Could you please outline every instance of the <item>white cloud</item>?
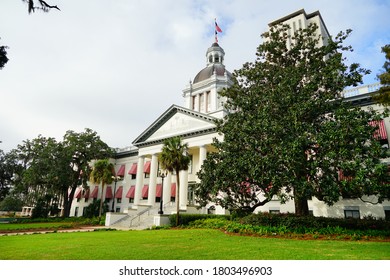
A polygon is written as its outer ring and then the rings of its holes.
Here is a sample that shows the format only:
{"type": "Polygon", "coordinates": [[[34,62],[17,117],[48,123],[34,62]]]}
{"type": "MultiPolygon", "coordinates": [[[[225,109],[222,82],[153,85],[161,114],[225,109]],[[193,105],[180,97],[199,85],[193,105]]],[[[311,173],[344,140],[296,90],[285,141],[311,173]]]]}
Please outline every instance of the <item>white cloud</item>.
{"type": "Polygon", "coordinates": [[[350,28],[354,30],[348,42],[356,49],[349,59],[371,69],[374,73],[365,80],[372,82],[384,63],[384,55],[380,53],[380,47],[390,41],[388,30],[390,1],[371,1],[355,0],[335,1],[317,0],[293,1],[285,0],[271,1],[239,0],[191,1],[155,0],[135,1],[73,0],[61,1],[53,0],[49,2],[59,6],[61,11],[54,10],[48,13],[37,12],[28,16],[26,6],[20,1],[2,0],[0,4],[0,44],[9,46],[8,52],[10,61],[0,73],[0,131],[1,149],[8,150],[14,148],[24,140],[34,138],[41,134],[45,136],[61,138],[67,130],[82,131],[86,126],[96,131],[112,147],[123,147],[128,145],[162,113],[172,104],[182,105],[182,88],[206,65],[205,52],[214,40],[214,17],[223,30],[218,39],[226,54],[225,61],[228,70],[232,71],[255,58],[256,48],[261,41],[260,36],[266,29],[269,22],[303,8],[309,13],[319,9],[329,30],[334,36],[338,31],[350,28]]]}

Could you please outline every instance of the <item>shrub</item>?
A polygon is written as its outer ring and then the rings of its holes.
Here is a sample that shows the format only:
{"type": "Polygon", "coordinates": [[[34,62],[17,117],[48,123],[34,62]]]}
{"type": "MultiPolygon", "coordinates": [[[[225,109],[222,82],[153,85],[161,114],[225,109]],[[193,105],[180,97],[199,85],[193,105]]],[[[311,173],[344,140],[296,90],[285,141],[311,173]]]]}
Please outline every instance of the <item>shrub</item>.
{"type": "MultiPolygon", "coordinates": [[[[205,214],[181,214],[179,217],[179,224],[182,226],[187,226],[192,222],[198,220],[207,219],[220,218],[229,219],[230,217],[229,215],[225,215],[205,214]]],[[[176,224],[176,214],[174,214],[169,216],[171,226],[175,226],[176,224]]]]}
{"type": "MultiPolygon", "coordinates": [[[[99,216],[100,203],[100,199],[96,199],[98,200],[94,201],[86,207],[85,214],[84,216],[88,218],[99,216]]],[[[102,212],[104,214],[109,211],[109,207],[107,203],[103,203],[103,207],[102,212]]]]}
{"type": "Polygon", "coordinates": [[[290,230],[298,232],[301,232],[308,229],[313,229],[317,230],[327,228],[329,227],[346,229],[351,230],[370,230],[368,229],[390,231],[390,222],[385,220],[365,219],[355,219],[333,218],[325,217],[303,216],[297,216],[294,214],[281,214],[259,213],[257,214],[253,214],[240,219],[240,223],[248,224],[266,226],[286,226],[290,230]]]}

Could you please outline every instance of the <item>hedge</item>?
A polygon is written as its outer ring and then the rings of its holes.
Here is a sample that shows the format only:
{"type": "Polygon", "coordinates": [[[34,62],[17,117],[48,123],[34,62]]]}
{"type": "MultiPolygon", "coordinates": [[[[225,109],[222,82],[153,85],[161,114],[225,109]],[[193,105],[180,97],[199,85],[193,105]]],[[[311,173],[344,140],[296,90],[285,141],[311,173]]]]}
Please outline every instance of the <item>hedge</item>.
{"type": "Polygon", "coordinates": [[[344,229],[357,230],[383,230],[390,231],[390,221],[370,219],[352,219],[323,217],[305,216],[298,216],[294,214],[284,214],[259,213],[253,214],[240,219],[240,223],[246,224],[268,226],[278,226],[276,227],[284,226],[288,228],[296,230],[300,228],[304,228],[321,229],[329,227],[339,227],[344,229]]]}
{"type": "MultiPolygon", "coordinates": [[[[182,226],[187,226],[192,222],[197,220],[210,219],[218,218],[227,219],[225,220],[230,219],[230,215],[225,215],[207,214],[180,214],[179,217],[179,225],[182,226]]],[[[173,214],[169,216],[170,224],[172,226],[176,226],[176,214],[173,214]]]]}

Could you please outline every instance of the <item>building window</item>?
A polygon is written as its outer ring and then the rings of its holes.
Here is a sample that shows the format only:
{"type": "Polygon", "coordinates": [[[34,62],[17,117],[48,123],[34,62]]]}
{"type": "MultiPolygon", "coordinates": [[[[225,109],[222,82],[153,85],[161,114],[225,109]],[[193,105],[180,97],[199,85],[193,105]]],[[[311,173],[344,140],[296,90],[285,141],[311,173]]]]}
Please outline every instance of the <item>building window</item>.
{"type": "Polygon", "coordinates": [[[188,189],[187,193],[188,205],[195,205],[195,194],[196,182],[192,181],[191,181],[189,182],[188,183],[188,189]]]}
{"type": "Polygon", "coordinates": [[[199,110],[200,112],[204,112],[205,108],[203,107],[205,106],[204,101],[204,94],[200,94],[199,97],[199,104],[200,102],[199,110]]]}
{"type": "Polygon", "coordinates": [[[134,203],[134,198],[129,198],[129,203],[134,203]]]}
{"type": "Polygon", "coordinates": [[[196,98],[196,96],[192,96],[192,103],[191,105],[192,107],[191,106],[192,110],[195,110],[196,98]]]}
{"type": "Polygon", "coordinates": [[[278,209],[271,209],[270,208],[269,213],[274,214],[279,214],[280,212],[280,210],[278,209]]]}
{"type": "Polygon", "coordinates": [[[104,202],[107,203],[111,202],[110,201],[110,199],[109,198],[105,198],[104,202]]]}
{"type": "Polygon", "coordinates": [[[206,112],[209,112],[211,109],[211,95],[209,90],[207,93],[206,91],[206,112]]]}
{"type": "Polygon", "coordinates": [[[75,207],[75,217],[79,216],[78,215],[79,207],[75,207]]]}
{"type": "Polygon", "coordinates": [[[80,202],[80,198],[77,198],[77,202],[80,202]]]}
{"type": "Polygon", "coordinates": [[[120,207],[116,207],[116,208],[115,212],[118,213],[120,212],[120,207]]]}
{"type": "Polygon", "coordinates": [[[188,167],[188,173],[191,174],[192,174],[193,160],[193,155],[189,155],[190,159],[190,161],[188,167]]]}
{"type": "Polygon", "coordinates": [[[353,218],[360,219],[360,212],[359,210],[355,210],[349,209],[350,210],[345,209],[344,212],[345,218],[353,218]]]}
{"type": "Polygon", "coordinates": [[[86,213],[87,207],[84,207],[82,213],[83,211],[83,216],[86,216],[86,213]]]}
{"type": "Polygon", "coordinates": [[[136,174],[131,174],[131,179],[134,180],[136,179],[136,174]]]}
{"type": "Polygon", "coordinates": [[[121,198],[117,198],[117,203],[121,203],[122,198],[121,200],[121,198]]]}
{"type": "Polygon", "coordinates": [[[88,202],[89,198],[86,197],[84,201],[87,202],[88,202]]]}

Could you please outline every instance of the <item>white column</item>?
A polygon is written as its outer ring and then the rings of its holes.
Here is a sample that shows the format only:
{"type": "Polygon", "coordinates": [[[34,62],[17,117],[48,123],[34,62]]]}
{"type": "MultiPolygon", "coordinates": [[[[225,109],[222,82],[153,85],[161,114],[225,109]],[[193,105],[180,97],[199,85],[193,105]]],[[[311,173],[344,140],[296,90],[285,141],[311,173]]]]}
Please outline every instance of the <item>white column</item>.
{"type": "Polygon", "coordinates": [[[171,188],[172,176],[171,172],[168,172],[167,176],[164,178],[163,195],[163,205],[166,205],[169,201],[170,203],[171,197],[171,188]]]}
{"type": "Polygon", "coordinates": [[[184,171],[180,171],[180,204],[179,208],[185,210],[188,202],[188,170],[182,170],[184,171]]]}
{"type": "Polygon", "coordinates": [[[143,173],[144,165],[144,156],[139,156],[137,166],[136,182],[134,200],[134,205],[139,205],[141,198],[143,185],[144,179],[144,171],[143,173]]]}
{"type": "Polygon", "coordinates": [[[207,154],[206,146],[204,145],[203,145],[199,147],[199,170],[200,170],[203,163],[206,158],[207,154]]]}
{"type": "Polygon", "coordinates": [[[149,181],[148,200],[148,205],[154,205],[155,201],[156,193],[157,171],[158,167],[158,161],[157,154],[153,154],[152,157],[151,162],[150,177],[149,181]]]}

